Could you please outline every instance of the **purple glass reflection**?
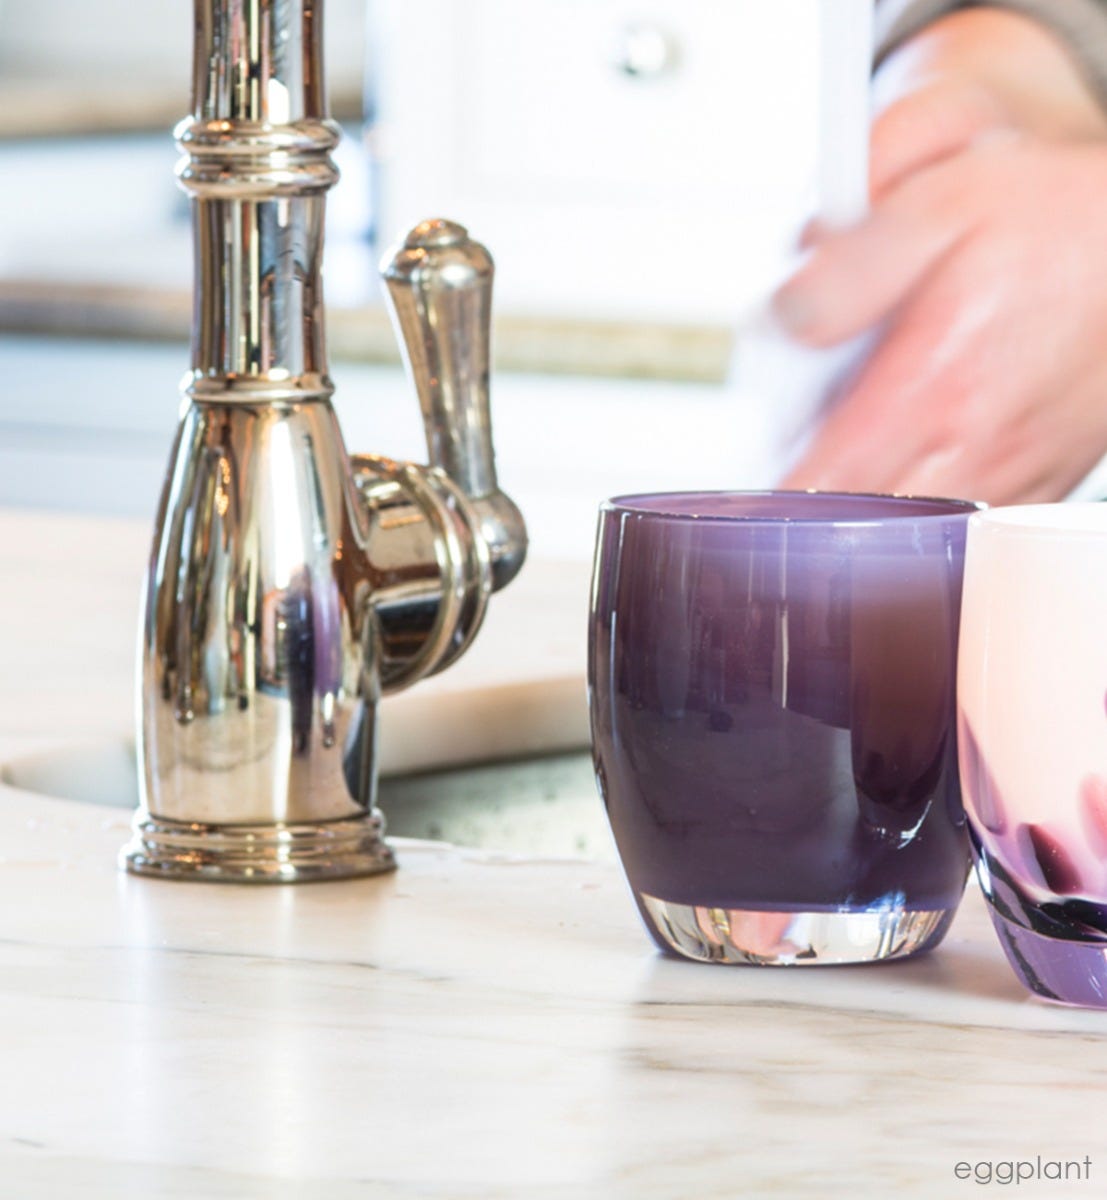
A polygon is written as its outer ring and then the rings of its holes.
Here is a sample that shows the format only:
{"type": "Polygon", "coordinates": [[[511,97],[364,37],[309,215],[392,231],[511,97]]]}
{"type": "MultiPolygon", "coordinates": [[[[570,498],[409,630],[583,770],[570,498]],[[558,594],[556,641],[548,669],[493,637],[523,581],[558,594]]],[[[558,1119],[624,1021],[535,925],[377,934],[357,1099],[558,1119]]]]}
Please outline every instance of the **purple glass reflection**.
{"type": "Polygon", "coordinates": [[[916,952],[940,941],[963,891],[970,859],[958,784],[954,688],[965,530],[974,505],[952,501],[805,493],[704,493],[619,497],[601,510],[590,626],[590,694],[595,768],[622,861],[646,924],[662,949],[721,961],[864,961],[916,952]]]}
{"type": "Polygon", "coordinates": [[[1083,779],[1076,801],[1082,836],[1079,843],[1066,842],[1065,829],[1005,820],[1005,803],[970,724],[962,712],[958,719],[964,797],[978,875],[999,940],[1015,973],[1029,990],[1053,1002],[1085,1007],[1107,1008],[1107,914],[1101,871],[1084,872],[1074,859],[1083,849],[1102,861],[1107,855],[1107,779],[1093,772],[1083,779]]]}

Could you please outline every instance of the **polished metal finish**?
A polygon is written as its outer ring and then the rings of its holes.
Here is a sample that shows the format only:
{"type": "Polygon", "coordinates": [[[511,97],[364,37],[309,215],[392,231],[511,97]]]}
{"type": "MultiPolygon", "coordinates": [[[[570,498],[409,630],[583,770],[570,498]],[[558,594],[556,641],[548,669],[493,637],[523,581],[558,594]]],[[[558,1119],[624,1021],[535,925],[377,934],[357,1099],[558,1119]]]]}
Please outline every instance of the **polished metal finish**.
{"type": "Polygon", "coordinates": [[[395,462],[379,456],[357,455],[352,460],[354,476],[371,519],[365,553],[376,569],[373,599],[379,634],[379,676],[384,690],[396,690],[445,668],[467,648],[482,623],[490,593],[497,585],[493,579],[489,547],[481,533],[479,516],[455,483],[442,470],[395,462]]]}
{"type": "Polygon", "coordinates": [[[320,56],[320,4],[311,0],[196,0],[192,114],[177,126],[176,137],[184,156],[176,172],[183,188],[192,195],[195,268],[192,375],[187,394],[199,401],[282,401],[329,396],[333,390],[326,368],[321,279],[325,193],[339,178],[330,156],[340,137],[339,127],[328,119],[320,56]]]}
{"type": "Polygon", "coordinates": [[[448,231],[449,256],[430,259],[411,277],[385,267],[411,357],[410,369],[423,405],[433,462],[427,467],[366,455],[348,458],[332,406],[324,340],[321,265],[325,191],[338,177],[328,155],[339,135],[327,116],[318,53],[320,5],[309,0],[197,0],[193,115],[178,127],[181,184],[192,194],[196,267],[192,365],[184,385],[183,411],[160,508],[148,576],[138,685],[140,806],[123,861],[132,872],[173,878],[281,882],[371,874],[395,866],[376,807],[376,710],[380,697],[444,668],[467,648],[484,618],[490,592],[516,574],[527,540],[519,513],[496,485],[488,417],[489,257],[458,225],[427,221],[414,230],[400,257],[432,231],[448,231]],[[480,265],[468,275],[457,267],[466,260],[480,265]]]}
{"type": "Polygon", "coordinates": [[[482,540],[489,546],[496,588],[503,587],[521,570],[526,550],[525,526],[518,508],[497,486],[489,407],[491,293],[494,270],[492,259],[484,248],[469,239],[465,228],[445,220],[425,221],[414,228],[383,270],[396,325],[407,348],[409,370],[418,394],[427,435],[429,460],[456,481],[479,515],[482,540]]]}

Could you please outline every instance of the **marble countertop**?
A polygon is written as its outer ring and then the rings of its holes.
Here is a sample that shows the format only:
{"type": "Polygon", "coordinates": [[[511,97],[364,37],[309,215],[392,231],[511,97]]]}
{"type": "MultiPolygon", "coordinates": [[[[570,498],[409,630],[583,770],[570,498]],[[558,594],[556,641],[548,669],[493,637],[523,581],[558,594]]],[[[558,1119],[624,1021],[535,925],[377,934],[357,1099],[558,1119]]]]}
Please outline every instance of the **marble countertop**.
{"type": "MultiPolygon", "coordinates": [[[[1107,1195],[1107,1155],[1100,1153],[1099,1100],[1107,1083],[1107,1017],[1045,1005],[1025,995],[1010,975],[973,889],[945,944],[928,958],[878,967],[766,970],[702,966],[663,959],[648,944],[617,868],[593,861],[537,861],[422,842],[399,842],[400,872],[382,879],[281,889],[232,888],[131,878],[116,871],[115,854],[126,833],[126,813],[40,797],[0,784],[0,1000],[4,1013],[4,1086],[0,1091],[0,1193],[15,1196],[329,1197],[516,1197],[955,1196],[1010,1192],[954,1176],[956,1164],[1090,1160],[1089,1180],[1021,1185],[1032,1196],[1107,1195]]],[[[145,535],[138,523],[0,512],[0,760],[127,731],[136,585],[145,535]]],[[[532,616],[550,624],[546,650],[499,683],[538,686],[565,653],[563,679],[580,682],[579,616],[559,616],[565,596],[532,616]]],[[[468,686],[493,686],[497,634],[488,626],[489,664],[473,666],[468,686]]],[[[581,577],[560,568],[550,573],[573,595],[581,577]]]]}

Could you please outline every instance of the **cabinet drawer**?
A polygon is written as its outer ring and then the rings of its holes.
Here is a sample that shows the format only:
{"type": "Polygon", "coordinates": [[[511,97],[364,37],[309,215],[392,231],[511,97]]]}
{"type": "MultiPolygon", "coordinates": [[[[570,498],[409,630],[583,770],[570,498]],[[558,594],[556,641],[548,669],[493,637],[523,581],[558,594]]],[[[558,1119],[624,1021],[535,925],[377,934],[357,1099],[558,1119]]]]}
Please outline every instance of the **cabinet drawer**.
{"type": "Polygon", "coordinates": [[[370,12],[381,231],[389,239],[409,220],[438,211],[466,222],[492,249],[501,265],[501,296],[521,307],[719,319],[721,304],[739,307],[764,285],[809,199],[817,136],[819,0],[672,0],[467,0],[377,0],[370,12]]]}
{"type": "MultiPolygon", "coordinates": [[[[456,130],[459,166],[474,186],[508,187],[522,198],[577,197],[584,186],[592,198],[647,202],[725,189],[733,196],[759,182],[777,189],[800,187],[814,148],[801,145],[815,133],[805,115],[812,109],[780,75],[796,65],[797,42],[791,18],[810,6],[802,0],[781,4],[727,0],[689,0],[679,5],[597,3],[593,0],[550,0],[540,4],[505,0],[474,0],[460,38],[469,67],[458,81],[459,108],[466,122],[456,130]],[[751,181],[750,164],[777,164],[751,181]],[[787,140],[789,153],[781,153],[781,136],[787,140]],[[800,119],[789,122],[789,105],[800,119]]],[[[810,82],[814,96],[814,72],[796,73],[810,82]]]]}

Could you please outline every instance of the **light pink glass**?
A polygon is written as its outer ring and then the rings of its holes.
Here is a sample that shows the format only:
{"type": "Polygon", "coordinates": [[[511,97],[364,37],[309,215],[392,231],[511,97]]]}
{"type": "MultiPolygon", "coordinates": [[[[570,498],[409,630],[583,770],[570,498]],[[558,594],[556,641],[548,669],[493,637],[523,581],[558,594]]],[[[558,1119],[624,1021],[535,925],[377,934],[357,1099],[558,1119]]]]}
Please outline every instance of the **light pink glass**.
{"type": "Polygon", "coordinates": [[[1033,992],[1053,1001],[1107,1008],[1107,503],[998,508],[972,517],[969,527],[958,675],[959,737],[962,786],[980,880],[1000,941],[1019,979],[1033,992]]]}

